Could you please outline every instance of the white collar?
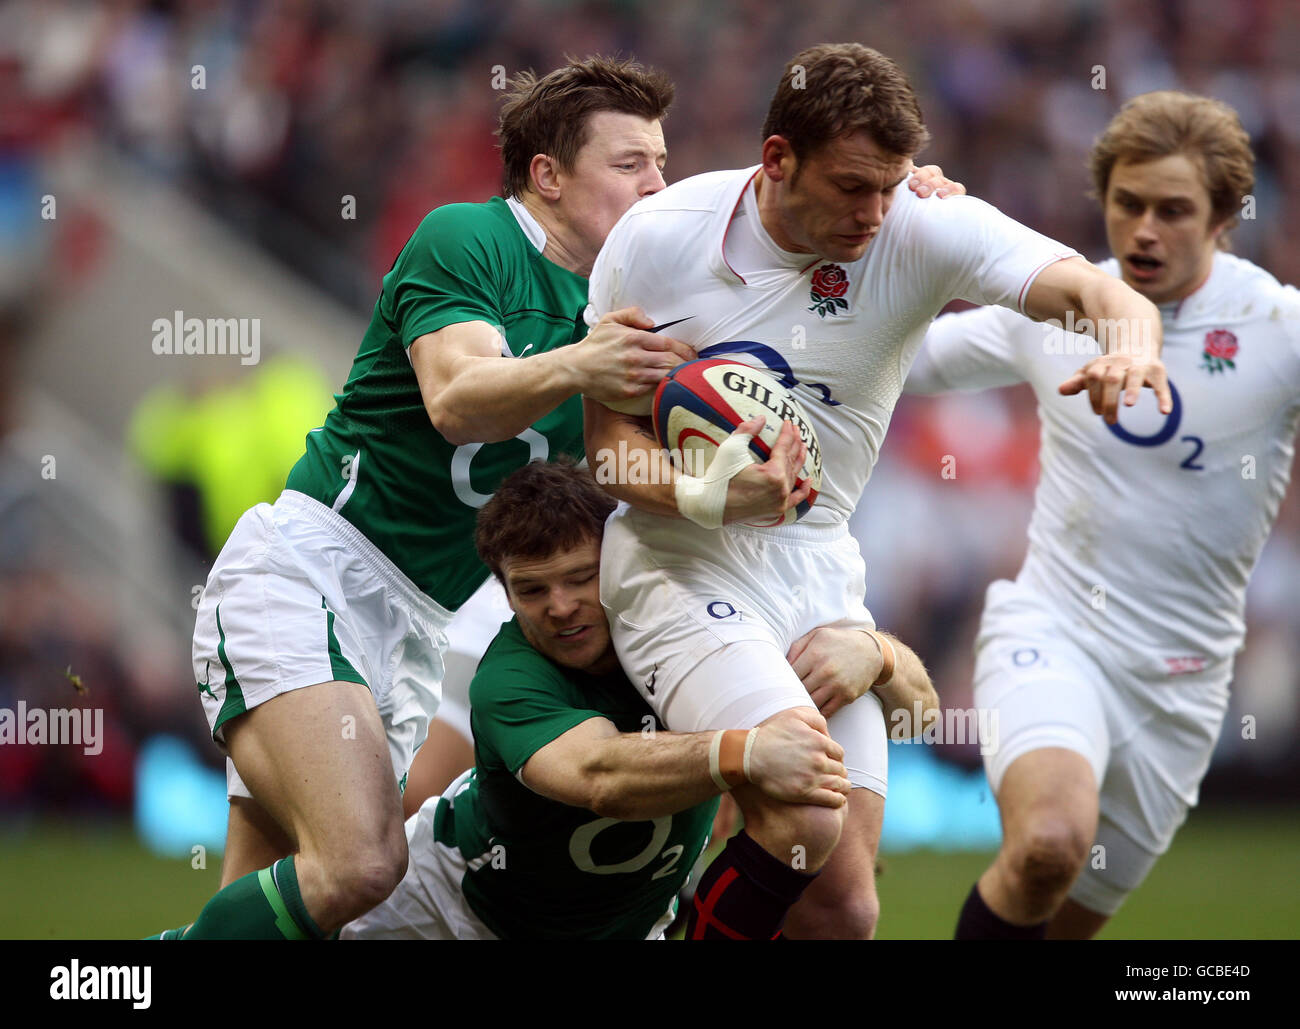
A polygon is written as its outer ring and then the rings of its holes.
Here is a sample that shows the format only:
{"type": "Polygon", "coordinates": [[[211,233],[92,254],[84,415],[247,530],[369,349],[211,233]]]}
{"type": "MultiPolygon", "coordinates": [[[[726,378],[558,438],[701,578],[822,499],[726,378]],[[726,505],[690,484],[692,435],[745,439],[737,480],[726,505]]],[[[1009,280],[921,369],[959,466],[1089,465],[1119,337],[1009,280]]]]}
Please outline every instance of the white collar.
{"type": "Polygon", "coordinates": [[[520,200],[512,196],[504,198],[508,206],[529,241],[539,253],[543,253],[547,242],[547,238],[545,232],[537,220],[520,200]]]}

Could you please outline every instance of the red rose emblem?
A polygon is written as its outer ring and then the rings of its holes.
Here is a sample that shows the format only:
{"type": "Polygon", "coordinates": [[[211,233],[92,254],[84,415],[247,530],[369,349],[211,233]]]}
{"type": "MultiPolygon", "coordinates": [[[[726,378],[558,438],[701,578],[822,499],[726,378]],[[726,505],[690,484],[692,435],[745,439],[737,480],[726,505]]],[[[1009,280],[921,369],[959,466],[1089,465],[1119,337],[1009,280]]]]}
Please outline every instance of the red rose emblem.
{"type": "Polygon", "coordinates": [[[814,293],[827,298],[839,298],[844,296],[847,291],[849,283],[846,272],[840,266],[832,264],[821,267],[814,273],[811,283],[811,288],[814,293]]]}
{"type": "Polygon", "coordinates": [[[1222,360],[1232,360],[1238,354],[1239,346],[1236,336],[1230,331],[1221,329],[1208,332],[1205,341],[1205,355],[1222,360]]]}

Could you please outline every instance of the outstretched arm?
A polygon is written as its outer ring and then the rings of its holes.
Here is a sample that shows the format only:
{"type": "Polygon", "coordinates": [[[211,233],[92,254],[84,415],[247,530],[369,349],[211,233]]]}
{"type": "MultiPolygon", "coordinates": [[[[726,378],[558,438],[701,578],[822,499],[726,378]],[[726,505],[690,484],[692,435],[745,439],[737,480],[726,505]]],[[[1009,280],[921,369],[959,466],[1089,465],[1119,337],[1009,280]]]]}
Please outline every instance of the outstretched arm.
{"type": "Polygon", "coordinates": [[[1131,288],[1080,258],[1073,258],[1053,264],[1039,274],[1026,295],[1025,311],[1038,320],[1056,319],[1063,323],[1072,315],[1077,332],[1089,330],[1103,346],[1103,355],[1089,362],[1058,387],[1062,395],[1073,395],[1087,390],[1094,413],[1102,415],[1110,425],[1117,422],[1121,394],[1127,407],[1137,403],[1143,385],[1150,386],[1157,395],[1160,411],[1165,414],[1172,412],[1172,397],[1162,359],[1162,325],[1158,308],[1131,288]]]}
{"type": "MultiPolygon", "coordinates": [[[[724,792],[714,777],[709,754],[717,732],[680,734],[651,730],[640,733],[620,733],[608,719],[592,717],[538,750],[520,769],[521,782],[544,797],[623,821],[669,816],[724,792]]],[[[733,730],[743,736],[750,734],[748,779],[731,782],[750,781],[766,794],[783,801],[839,808],[846,802],[850,787],[842,761],[843,751],[827,734],[824,718],[792,709],[749,731],[733,730]]],[[[729,746],[743,753],[741,739],[732,739],[729,746]]]]}

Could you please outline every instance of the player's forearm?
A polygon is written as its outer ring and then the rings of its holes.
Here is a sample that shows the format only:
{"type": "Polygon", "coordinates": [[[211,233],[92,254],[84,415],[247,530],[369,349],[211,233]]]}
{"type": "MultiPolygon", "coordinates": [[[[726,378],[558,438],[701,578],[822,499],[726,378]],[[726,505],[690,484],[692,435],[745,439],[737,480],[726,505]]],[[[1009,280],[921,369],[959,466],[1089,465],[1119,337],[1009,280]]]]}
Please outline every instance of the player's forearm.
{"type": "Polygon", "coordinates": [[[1104,353],[1110,354],[1123,352],[1149,359],[1159,358],[1162,348],[1162,326],[1160,314],[1155,305],[1119,280],[1094,268],[1079,286],[1076,307],[1076,326],[1081,318],[1091,323],[1092,333],[1102,345],[1104,353]]]}
{"type": "Polygon", "coordinates": [[[453,445],[502,441],[515,437],[580,390],[579,378],[562,349],[520,359],[493,358],[466,355],[455,359],[448,382],[436,395],[426,401],[426,409],[435,427],[453,445]]]}
{"type": "Polygon", "coordinates": [[[677,734],[655,731],[627,733],[605,738],[587,757],[581,772],[591,784],[590,809],[601,816],[625,820],[645,820],[671,815],[708,800],[720,792],[709,772],[709,751],[714,733],[677,734]]]}
{"type": "Polygon", "coordinates": [[[616,412],[589,398],[584,398],[585,447],[589,465],[598,483],[615,497],[651,513],[668,517],[680,517],[674,489],[678,473],[657,441],[647,420],[616,412]]]}
{"type": "Polygon", "coordinates": [[[921,732],[926,712],[939,710],[939,699],[929,674],[921,660],[912,649],[892,635],[882,633],[894,647],[895,667],[892,679],[885,685],[873,687],[880,699],[891,738],[910,739],[921,732]],[[906,727],[903,734],[895,730],[896,726],[906,727]]]}

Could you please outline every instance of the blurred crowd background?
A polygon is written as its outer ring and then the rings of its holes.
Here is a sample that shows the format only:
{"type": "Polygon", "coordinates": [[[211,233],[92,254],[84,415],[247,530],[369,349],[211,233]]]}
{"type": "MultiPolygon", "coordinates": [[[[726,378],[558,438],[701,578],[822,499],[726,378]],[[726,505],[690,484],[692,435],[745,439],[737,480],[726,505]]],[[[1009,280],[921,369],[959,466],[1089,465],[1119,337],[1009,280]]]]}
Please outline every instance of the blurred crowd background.
{"type": "MultiPolygon", "coordinates": [[[[500,190],[493,134],[501,76],[598,52],[632,54],[671,73],[679,91],[666,125],[669,179],[754,162],[763,114],[784,61],[803,45],[857,39],[896,58],[918,89],[934,143],[921,155],[1014,217],[1099,259],[1107,252],[1083,165],[1089,145],[1125,98],[1154,88],[1183,88],[1223,98],[1238,110],[1257,150],[1256,216],[1233,233],[1234,250],[1293,284],[1300,275],[1300,5],[1288,0],[919,0],[867,2],[466,0],[108,0],[10,0],[0,11],[0,704],[105,707],[105,753],[91,760],[76,748],[0,746],[0,820],[11,827],[47,810],[125,811],[136,801],[143,754],[160,733],[191,743],[199,763],[218,768],[187,662],[195,591],[239,512],[271,498],[344,379],[385,270],[426,211],[447,202],[484,200],[500,190]],[[187,316],[260,318],[262,361],[155,355],[152,323],[182,310],[187,316]]],[[[869,561],[869,603],[880,624],[909,640],[928,662],[946,704],[969,707],[973,639],[987,583],[1019,568],[1036,474],[1037,425],[1033,397],[1025,389],[902,402],[856,526],[869,561]],[[944,455],[957,457],[957,478],[940,477],[944,455]]],[[[1300,504],[1294,486],[1251,587],[1248,646],[1238,660],[1233,707],[1202,798],[1298,800],[1300,723],[1300,504]],[[1242,739],[1241,715],[1256,716],[1256,739],[1242,739]]],[[[975,745],[927,748],[950,767],[975,776],[975,745]]]]}

